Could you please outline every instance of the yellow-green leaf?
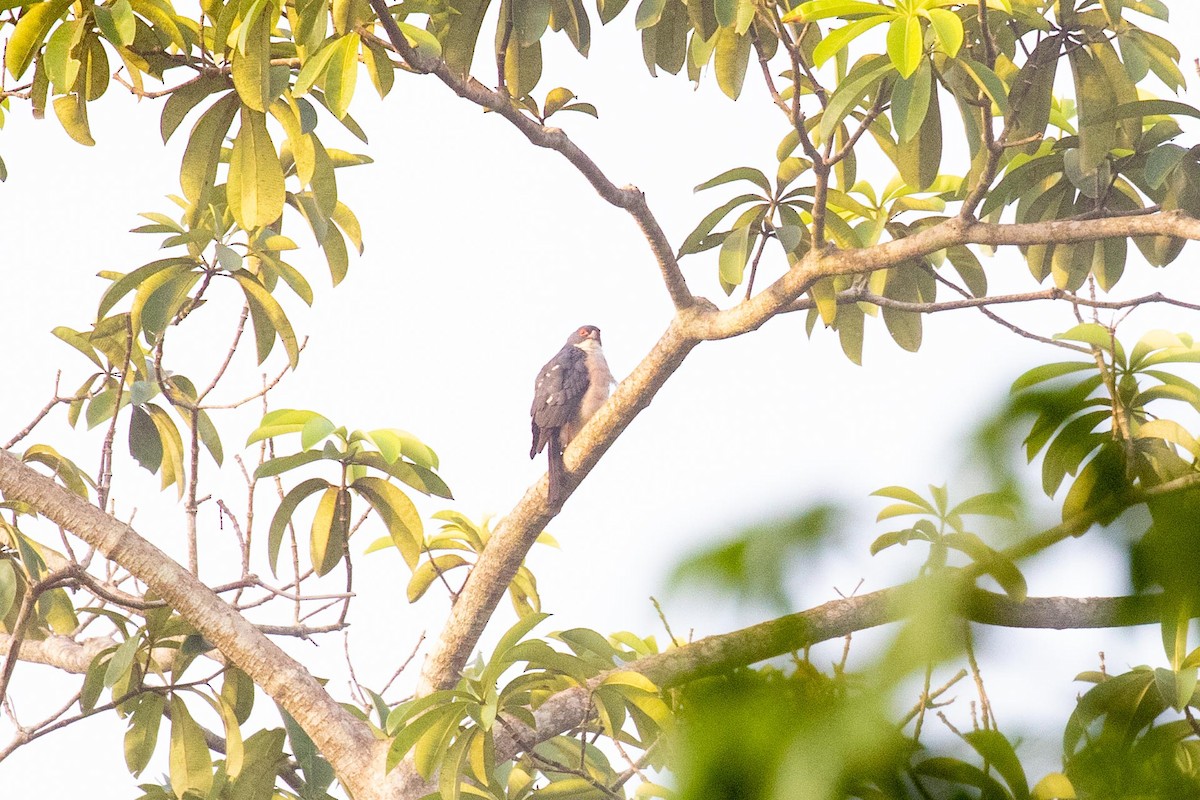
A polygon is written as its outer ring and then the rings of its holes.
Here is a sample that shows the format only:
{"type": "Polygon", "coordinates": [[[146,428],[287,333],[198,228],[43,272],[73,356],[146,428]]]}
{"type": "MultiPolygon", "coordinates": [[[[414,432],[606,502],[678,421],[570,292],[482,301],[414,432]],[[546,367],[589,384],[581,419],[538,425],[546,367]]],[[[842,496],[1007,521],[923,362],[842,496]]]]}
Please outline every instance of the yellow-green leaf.
{"type": "Polygon", "coordinates": [[[137,706],[130,717],[129,726],[124,739],[124,750],[127,767],[133,776],[139,775],[146,767],[156,747],[160,725],[163,716],[164,698],[161,694],[150,692],[141,696],[137,702],[137,706]]]}
{"type": "Polygon", "coordinates": [[[345,116],[354,93],[358,69],[358,54],[361,40],[357,33],[349,33],[341,38],[332,46],[333,50],[325,74],[324,89],[326,101],[331,112],[340,119],[345,116]]]}
{"type": "Polygon", "coordinates": [[[253,19],[242,22],[245,29],[245,49],[234,48],[232,52],[231,76],[236,90],[244,105],[258,112],[265,112],[271,99],[270,78],[270,25],[269,18],[272,14],[269,3],[259,4],[259,10],[253,19]]]}
{"type": "Polygon", "coordinates": [[[53,25],[72,4],[73,0],[48,0],[31,4],[21,16],[9,35],[5,48],[6,65],[12,77],[19,79],[28,68],[53,25]]]}
{"type": "MultiPolygon", "coordinates": [[[[255,318],[255,326],[258,331],[260,324],[269,324],[272,329],[272,337],[277,334],[287,353],[293,369],[298,362],[299,350],[294,331],[282,308],[266,288],[250,273],[244,270],[239,270],[230,274],[241,286],[253,313],[261,315],[255,318]]],[[[259,354],[261,362],[266,355],[260,346],[259,354]]]]}
{"type": "Polygon", "coordinates": [[[962,21],[958,15],[953,12],[943,8],[931,8],[926,12],[943,50],[948,56],[953,57],[957,55],[962,45],[964,38],[964,29],[962,21]]]}
{"type": "Polygon", "coordinates": [[[736,101],[742,89],[749,60],[751,47],[751,39],[749,35],[738,35],[733,28],[721,28],[718,33],[715,53],[714,68],[718,85],[725,94],[736,101]]]}
{"type": "Polygon", "coordinates": [[[277,574],[276,567],[284,533],[297,506],[310,495],[322,489],[329,489],[328,482],[320,478],[311,478],[299,484],[286,494],[277,509],[271,523],[268,539],[268,558],[273,574],[277,574]]]}
{"type": "Polygon", "coordinates": [[[416,567],[424,539],[423,525],[416,507],[408,497],[392,483],[378,477],[362,477],[352,483],[351,488],[366,499],[383,520],[395,545],[411,569],[416,567]]]}
{"type": "Polygon", "coordinates": [[[271,224],[281,216],[285,199],[284,177],[278,156],[266,126],[265,113],[243,106],[241,113],[241,126],[233,144],[229,170],[227,190],[230,211],[242,229],[251,230],[271,224]]]}
{"type": "Polygon", "coordinates": [[[312,522],[310,537],[310,555],[313,568],[317,575],[322,576],[329,573],[341,560],[344,554],[349,527],[350,499],[348,494],[336,487],[330,487],[323,493],[312,522]]]}
{"type": "Polygon", "coordinates": [[[69,94],[54,99],[53,104],[55,113],[67,134],[77,142],[86,146],[92,146],[96,143],[90,132],[87,114],[86,102],[83,96],[79,94],[69,94]]]}
{"type": "Polygon", "coordinates": [[[203,193],[213,186],[222,146],[234,116],[241,103],[236,93],[230,92],[221,98],[202,114],[193,127],[182,160],[180,176],[180,184],[186,198],[193,204],[198,203],[203,193]]]}
{"type": "Polygon", "coordinates": [[[887,36],[887,51],[892,63],[903,78],[907,78],[916,70],[923,56],[923,36],[919,17],[915,14],[895,19],[889,24],[887,36]]]}
{"type": "Polygon", "coordinates": [[[182,798],[187,792],[205,798],[211,789],[213,780],[212,762],[202,728],[191,716],[182,698],[177,694],[172,696],[170,702],[171,722],[169,771],[172,788],[182,798]]]}

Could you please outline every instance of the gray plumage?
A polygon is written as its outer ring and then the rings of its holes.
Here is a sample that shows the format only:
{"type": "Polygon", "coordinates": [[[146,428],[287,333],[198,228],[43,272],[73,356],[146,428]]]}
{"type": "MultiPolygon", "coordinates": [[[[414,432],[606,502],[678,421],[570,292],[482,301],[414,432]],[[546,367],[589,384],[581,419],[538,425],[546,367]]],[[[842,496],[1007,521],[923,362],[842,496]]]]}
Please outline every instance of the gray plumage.
{"type": "Polygon", "coordinates": [[[606,399],[613,379],[600,346],[600,330],[589,324],[574,331],[559,352],[543,366],[535,382],[533,402],[531,406],[532,438],[530,457],[534,457],[544,449],[548,450],[549,470],[549,485],[548,498],[551,505],[559,505],[566,497],[567,492],[565,467],[563,463],[563,450],[606,399]]]}

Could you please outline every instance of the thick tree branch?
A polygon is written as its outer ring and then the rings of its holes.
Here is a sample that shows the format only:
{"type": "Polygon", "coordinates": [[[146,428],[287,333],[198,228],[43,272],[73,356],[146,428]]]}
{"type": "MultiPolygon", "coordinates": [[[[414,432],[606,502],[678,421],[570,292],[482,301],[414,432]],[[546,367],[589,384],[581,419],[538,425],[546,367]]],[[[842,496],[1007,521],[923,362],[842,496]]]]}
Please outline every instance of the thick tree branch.
{"type": "MultiPolygon", "coordinates": [[[[621,669],[640,672],[663,689],[679,686],[703,677],[720,674],[816,644],[904,619],[913,607],[906,601],[914,585],[908,584],[857,597],[836,600],[808,610],[724,634],[709,637],[660,654],[639,659],[621,669]]],[[[1159,622],[1158,597],[1151,596],[1081,598],[1059,597],[1031,597],[1022,602],[974,588],[963,599],[964,618],[986,625],[1030,629],[1078,629],[1134,626],[1159,622]]],[[[535,711],[536,728],[531,729],[511,719],[509,729],[496,731],[497,760],[509,759],[540,742],[584,724],[592,716],[591,691],[605,679],[606,672],[590,680],[586,686],[565,690],[550,698],[535,711]]]]}
{"type": "MultiPolygon", "coordinates": [[[[86,672],[94,657],[107,648],[115,646],[120,643],[109,637],[94,637],[78,642],[68,637],[59,635],[52,635],[37,641],[21,640],[17,658],[22,661],[51,666],[69,673],[82,674],[86,672]]],[[[11,634],[0,633],[0,652],[7,652],[12,640],[11,634]]]]}
{"type": "Polygon", "coordinates": [[[300,723],[326,757],[349,792],[359,800],[380,797],[377,742],[366,725],[349,714],[317,683],[313,676],[188,571],[129,527],[17,460],[7,452],[0,452],[0,488],[6,499],[28,503],[48,519],[77,536],[142,581],[193,625],[216,647],[300,723]]]}
{"type": "Polygon", "coordinates": [[[695,338],[705,340],[728,338],[755,330],[796,300],[818,280],[839,275],[860,275],[922,258],[939,250],[956,245],[977,244],[996,246],[1078,242],[1146,235],[1165,235],[1192,240],[1200,239],[1200,221],[1180,211],[1168,211],[1147,215],[1138,214],[1082,220],[1065,220],[1016,224],[997,224],[954,218],[904,238],[883,243],[874,247],[854,250],[842,250],[832,247],[811,251],[784,275],[751,299],[727,310],[695,317],[686,332],[695,338]]]}
{"type": "Polygon", "coordinates": [[[558,152],[582,174],[605,201],[628,212],[642,231],[659,266],[665,286],[675,307],[680,310],[689,307],[696,301],[687,286],[669,241],[647,205],[644,194],[635,186],[617,187],[603,172],[561,129],[543,125],[520,111],[512,102],[507,92],[493,91],[470,76],[459,76],[441,59],[426,56],[413,49],[388,11],[386,0],[369,0],[394,50],[417,72],[434,75],[459,96],[502,116],[518,129],[533,145],[558,152]]]}
{"type": "MultiPolygon", "coordinates": [[[[545,478],[531,488],[512,511],[499,522],[486,549],[472,570],[453,607],[445,627],[426,658],[418,688],[418,696],[456,683],[484,627],[533,543],[554,514],[546,502],[547,482],[545,478]]],[[[587,424],[567,449],[564,456],[570,487],[576,486],[595,465],[620,434],[650,401],[697,343],[681,334],[684,324],[679,320],[692,317],[693,312],[683,312],[629,377],[619,385],[610,399],[587,424]]]]}
{"type": "MultiPolygon", "coordinates": [[[[954,218],[912,236],[866,249],[846,251],[830,248],[812,252],[762,293],[724,312],[702,303],[679,313],[657,345],[572,444],[565,459],[576,486],[630,422],[649,402],[694,346],[701,340],[726,338],[753,331],[789,306],[818,279],[838,275],[863,274],[918,258],[956,244],[1020,245],[1041,242],[1073,242],[1134,235],[1163,234],[1200,239],[1200,221],[1176,211],[1149,215],[1023,224],[992,224],[954,218]]],[[[453,685],[492,612],[535,538],[552,516],[544,504],[544,484],[533,487],[497,528],[497,533],[470,576],[441,636],[436,640],[424,666],[418,695],[453,685]]]]}

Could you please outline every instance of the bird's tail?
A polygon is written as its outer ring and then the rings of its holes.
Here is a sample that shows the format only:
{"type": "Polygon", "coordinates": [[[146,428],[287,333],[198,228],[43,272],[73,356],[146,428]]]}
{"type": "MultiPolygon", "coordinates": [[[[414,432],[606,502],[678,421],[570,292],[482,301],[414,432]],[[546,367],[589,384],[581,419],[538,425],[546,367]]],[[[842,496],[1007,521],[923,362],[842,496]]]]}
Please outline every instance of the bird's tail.
{"type": "Polygon", "coordinates": [[[552,506],[559,506],[566,500],[568,493],[567,477],[563,457],[563,450],[558,429],[550,433],[547,449],[548,455],[548,503],[552,506]]]}

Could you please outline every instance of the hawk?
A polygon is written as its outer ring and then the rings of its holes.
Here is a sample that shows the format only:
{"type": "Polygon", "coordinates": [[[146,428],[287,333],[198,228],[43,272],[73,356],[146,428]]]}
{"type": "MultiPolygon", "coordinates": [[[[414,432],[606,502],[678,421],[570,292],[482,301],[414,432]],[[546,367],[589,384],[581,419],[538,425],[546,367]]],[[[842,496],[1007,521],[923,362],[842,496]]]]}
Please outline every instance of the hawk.
{"type": "Polygon", "coordinates": [[[574,331],[559,352],[541,369],[535,382],[533,403],[531,407],[532,429],[531,459],[544,449],[548,450],[549,472],[548,503],[556,507],[565,500],[568,492],[563,456],[563,450],[606,400],[614,381],[602,351],[600,329],[586,324],[574,331]]]}

